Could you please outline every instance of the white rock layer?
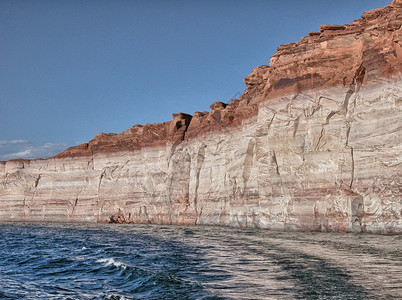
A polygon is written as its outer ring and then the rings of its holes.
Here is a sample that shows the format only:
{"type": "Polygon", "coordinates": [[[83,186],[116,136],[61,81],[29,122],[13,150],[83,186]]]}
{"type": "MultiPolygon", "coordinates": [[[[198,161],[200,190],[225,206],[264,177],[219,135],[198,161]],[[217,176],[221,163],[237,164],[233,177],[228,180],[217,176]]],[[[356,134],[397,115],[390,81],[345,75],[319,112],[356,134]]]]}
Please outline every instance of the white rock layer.
{"type": "Polygon", "coordinates": [[[10,161],[0,164],[0,221],[107,222],[111,220],[123,222],[171,224],[206,224],[255,227],[290,230],[361,231],[381,233],[402,233],[402,186],[401,181],[402,149],[402,79],[377,81],[361,87],[357,85],[353,89],[338,87],[273,99],[259,104],[258,115],[245,121],[238,128],[208,133],[202,137],[163,147],[146,148],[138,151],[96,155],[92,157],[60,158],[28,161],[10,161]]]}

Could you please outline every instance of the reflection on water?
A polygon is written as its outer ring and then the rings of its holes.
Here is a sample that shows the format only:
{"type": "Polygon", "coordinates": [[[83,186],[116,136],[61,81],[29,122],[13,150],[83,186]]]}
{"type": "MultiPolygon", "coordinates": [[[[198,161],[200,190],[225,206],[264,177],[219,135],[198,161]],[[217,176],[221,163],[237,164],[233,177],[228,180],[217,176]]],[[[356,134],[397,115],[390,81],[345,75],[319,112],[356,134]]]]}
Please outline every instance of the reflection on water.
{"type": "Polygon", "coordinates": [[[254,229],[243,229],[216,227],[179,227],[175,226],[78,224],[2,224],[0,228],[0,298],[113,299],[396,299],[402,297],[402,235],[388,236],[360,234],[277,232],[254,229]]]}

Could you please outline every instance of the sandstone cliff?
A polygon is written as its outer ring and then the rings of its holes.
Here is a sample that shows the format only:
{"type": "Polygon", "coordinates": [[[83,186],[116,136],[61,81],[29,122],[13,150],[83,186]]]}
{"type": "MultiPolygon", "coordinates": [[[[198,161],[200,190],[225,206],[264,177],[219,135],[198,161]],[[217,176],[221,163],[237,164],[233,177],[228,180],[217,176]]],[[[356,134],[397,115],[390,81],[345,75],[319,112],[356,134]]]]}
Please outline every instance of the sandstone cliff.
{"type": "Polygon", "coordinates": [[[42,160],[14,160],[0,163],[0,221],[117,222],[176,224],[209,224],[257,227],[290,230],[365,231],[381,233],[402,233],[402,185],[401,181],[402,149],[402,0],[395,0],[389,6],[364,13],[361,18],[348,25],[322,25],[319,32],[312,32],[298,42],[280,46],[268,66],[257,67],[245,79],[247,89],[241,97],[228,104],[220,102],[212,103],[210,112],[196,112],[193,116],[181,113],[173,115],[173,121],[157,124],[137,125],[119,134],[100,134],[88,143],[70,148],[53,158],[42,160]]]}

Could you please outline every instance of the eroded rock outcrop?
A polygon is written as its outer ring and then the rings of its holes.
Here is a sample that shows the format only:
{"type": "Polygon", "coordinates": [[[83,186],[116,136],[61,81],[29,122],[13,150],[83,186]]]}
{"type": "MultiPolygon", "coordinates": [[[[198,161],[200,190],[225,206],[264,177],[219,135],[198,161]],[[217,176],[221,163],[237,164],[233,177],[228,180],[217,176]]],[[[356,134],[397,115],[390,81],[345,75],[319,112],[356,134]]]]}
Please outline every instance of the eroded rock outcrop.
{"type": "Polygon", "coordinates": [[[402,233],[402,186],[401,181],[402,149],[402,0],[395,0],[389,6],[364,13],[362,18],[346,25],[322,25],[319,32],[312,32],[298,42],[280,46],[269,65],[256,68],[245,79],[247,89],[241,97],[228,103],[216,102],[211,105],[210,112],[196,112],[193,116],[181,113],[173,115],[172,121],[157,124],[137,125],[119,134],[100,134],[88,143],[70,148],[53,158],[42,160],[16,160],[0,163],[0,221],[49,221],[180,224],[209,224],[258,227],[288,230],[363,231],[382,233],[402,233]]]}

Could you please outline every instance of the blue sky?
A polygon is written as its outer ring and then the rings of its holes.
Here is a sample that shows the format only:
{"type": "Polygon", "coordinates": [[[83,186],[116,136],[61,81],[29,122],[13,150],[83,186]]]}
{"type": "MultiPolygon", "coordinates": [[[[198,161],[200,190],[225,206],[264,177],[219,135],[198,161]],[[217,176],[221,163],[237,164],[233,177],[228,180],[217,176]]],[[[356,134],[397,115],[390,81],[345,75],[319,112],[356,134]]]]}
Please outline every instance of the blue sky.
{"type": "Polygon", "coordinates": [[[243,79],[256,66],[267,64],[279,45],[296,41],[311,31],[318,31],[320,24],[346,24],[360,17],[363,11],[388,5],[392,0],[307,0],[195,1],[62,0],[54,1],[0,0],[0,160],[20,158],[49,157],[62,151],[67,147],[88,141],[100,132],[121,132],[136,124],[144,124],[171,120],[171,114],[177,112],[193,113],[208,110],[211,103],[215,101],[228,102],[234,96],[238,97],[245,89],[243,79]]]}

